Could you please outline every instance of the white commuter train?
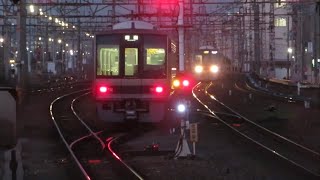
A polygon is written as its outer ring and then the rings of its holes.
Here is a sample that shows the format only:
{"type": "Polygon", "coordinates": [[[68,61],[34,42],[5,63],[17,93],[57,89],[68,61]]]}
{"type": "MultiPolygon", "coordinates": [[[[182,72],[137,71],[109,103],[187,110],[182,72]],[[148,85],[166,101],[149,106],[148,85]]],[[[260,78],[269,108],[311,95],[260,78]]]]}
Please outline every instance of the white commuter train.
{"type": "Polygon", "coordinates": [[[92,89],[96,103],[97,113],[100,120],[104,122],[121,122],[132,121],[157,123],[166,119],[166,115],[168,107],[168,101],[170,94],[171,67],[176,65],[178,61],[176,44],[168,37],[168,35],[156,30],[152,24],[140,21],[129,21],[120,23],[114,25],[112,30],[95,35],[95,51],[94,55],[95,63],[95,78],[92,89]]]}

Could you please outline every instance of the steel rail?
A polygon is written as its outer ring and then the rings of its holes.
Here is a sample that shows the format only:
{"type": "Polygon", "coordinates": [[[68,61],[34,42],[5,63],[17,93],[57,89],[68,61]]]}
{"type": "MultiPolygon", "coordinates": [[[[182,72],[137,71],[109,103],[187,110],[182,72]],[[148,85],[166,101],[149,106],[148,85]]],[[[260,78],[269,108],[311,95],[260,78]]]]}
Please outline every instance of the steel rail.
{"type": "MultiPolygon", "coordinates": [[[[90,137],[92,137],[92,134],[91,133],[87,135],[77,139],[73,141],[70,145],[70,146],[72,149],[74,145],[81,141],[90,137]]],[[[95,134],[100,134],[104,131],[98,131],[100,132],[96,132],[95,134]]]]}
{"type": "MultiPolygon", "coordinates": [[[[74,107],[74,103],[78,100],[84,96],[85,96],[91,93],[92,92],[88,92],[88,93],[83,94],[79,96],[72,101],[71,108],[74,114],[81,122],[90,132],[91,133],[87,136],[93,136],[97,139],[98,139],[102,146],[103,143],[103,149],[107,148],[106,147],[105,144],[101,138],[96,135],[99,133],[94,133],[82,119],[79,115],[75,110],[74,107]]],[[[142,176],[138,174],[135,170],[122,160],[120,156],[116,154],[114,150],[111,148],[111,144],[116,141],[116,140],[120,138],[120,135],[119,137],[110,139],[108,143],[108,149],[114,157],[119,160],[119,162],[125,166],[131,173],[135,175],[138,179],[143,180],[142,176]]],[[[87,137],[82,137],[82,139],[88,137],[86,136],[87,137]]],[[[77,143],[75,142],[72,143],[73,146],[73,143],[77,143]]],[[[80,140],[79,138],[78,140],[80,140]]]]}
{"type": "Polygon", "coordinates": [[[103,148],[104,150],[105,148],[106,147],[104,142],[101,140],[102,139],[98,137],[96,133],[92,131],[92,130],[82,119],[76,111],[75,112],[74,105],[75,101],[79,100],[78,99],[91,93],[92,92],[88,92],[88,93],[83,94],[74,99],[73,100],[71,104],[71,110],[72,110],[74,114],[77,118],[82,124],[82,125],[86,127],[86,128],[90,133],[93,136],[98,140],[103,148]]]}
{"type": "Polygon", "coordinates": [[[116,140],[120,138],[121,137],[116,137],[118,138],[112,138],[108,143],[108,149],[116,159],[117,159],[128,169],[129,169],[138,179],[143,180],[145,179],[131,167],[121,159],[121,157],[115,153],[115,152],[112,148],[111,146],[116,140]]]}
{"type": "MultiPolygon", "coordinates": [[[[236,128],[232,126],[228,123],[219,117],[217,116],[216,112],[215,112],[208,107],[205,103],[198,98],[194,90],[196,88],[200,86],[201,82],[200,82],[192,89],[192,93],[195,99],[201,104],[211,113],[213,117],[217,119],[224,124],[244,137],[258,145],[271,152],[281,158],[302,169],[311,174],[315,176],[320,177],[319,173],[309,169],[298,163],[293,160],[290,159],[267,146],[250,137],[236,128]]],[[[313,154],[314,155],[319,156],[319,153],[316,152],[299,144],[292,141],[284,137],[265,128],[249,120],[233,110],[221,102],[212,95],[208,93],[207,89],[213,84],[211,82],[210,84],[206,86],[205,91],[206,95],[207,93],[211,99],[213,99],[223,106],[230,110],[232,112],[241,117],[252,125],[256,126],[254,127],[259,127],[259,129],[263,130],[283,140],[299,147],[308,152],[313,154]]]]}
{"type": "Polygon", "coordinates": [[[81,92],[88,91],[88,89],[84,89],[86,90],[81,90],[74,92],[66,94],[55,99],[50,105],[50,115],[53,122],[60,136],[67,148],[69,152],[73,158],[80,169],[80,170],[84,176],[87,180],[91,180],[90,176],[88,174],[81,163],[80,162],[71,148],[63,134],[61,129],[59,128],[58,124],[55,119],[53,113],[53,105],[58,101],[64,98],[73,94],[79,93],[81,92]]]}
{"type": "MultiPolygon", "coordinates": [[[[206,90],[205,90],[208,95],[217,102],[225,107],[231,111],[251,124],[258,127],[271,134],[286,141],[291,143],[292,144],[301,148],[315,155],[320,157],[320,153],[306,147],[291,140],[282,136],[281,135],[274,132],[252,121],[243,116],[234,110],[227,106],[223,103],[217,99],[211,94],[206,89],[206,90]]],[[[212,83],[210,83],[210,85],[206,87],[208,87],[212,85],[212,83]]]]}

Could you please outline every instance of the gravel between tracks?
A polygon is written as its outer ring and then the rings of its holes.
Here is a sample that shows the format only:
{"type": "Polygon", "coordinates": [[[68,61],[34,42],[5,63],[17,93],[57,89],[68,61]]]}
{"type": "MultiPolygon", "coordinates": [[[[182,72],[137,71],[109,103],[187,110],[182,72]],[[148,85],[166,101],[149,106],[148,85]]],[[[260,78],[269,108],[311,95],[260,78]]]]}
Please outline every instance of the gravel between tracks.
{"type": "MultiPolygon", "coordinates": [[[[149,155],[141,156],[124,156],[124,160],[133,166],[145,175],[147,179],[161,180],[188,179],[208,179],[212,180],[217,179],[226,179],[230,180],[237,179],[241,180],[256,179],[291,179],[312,179],[304,173],[300,171],[259,148],[235,134],[223,125],[215,120],[203,117],[197,114],[191,116],[191,122],[199,122],[200,140],[196,147],[197,149],[197,157],[194,159],[181,159],[177,160],[164,156],[149,155]]],[[[139,152],[143,154],[145,146],[158,141],[161,150],[167,151],[168,150],[174,151],[177,140],[177,134],[173,135],[163,131],[156,130],[146,134],[127,143],[120,148],[122,154],[132,151],[139,152]]],[[[91,98],[85,98],[82,104],[83,110],[88,110],[82,115],[92,118],[94,107],[93,102],[91,98]]]]}

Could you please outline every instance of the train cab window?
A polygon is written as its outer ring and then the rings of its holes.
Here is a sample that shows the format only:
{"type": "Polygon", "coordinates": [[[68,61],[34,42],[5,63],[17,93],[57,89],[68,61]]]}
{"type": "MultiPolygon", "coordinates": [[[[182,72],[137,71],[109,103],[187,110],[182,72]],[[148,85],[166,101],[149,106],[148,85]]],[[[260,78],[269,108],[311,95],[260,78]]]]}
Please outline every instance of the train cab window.
{"type": "Polygon", "coordinates": [[[119,48],[117,47],[102,47],[98,49],[97,71],[97,75],[110,76],[118,76],[119,74],[119,48]]]}
{"type": "MultiPolygon", "coordinates": [[[[164,61],[165,57],[165,49],[159,48],[146,48],[146,63],[144,64],[149,65],[159,65],[161,66],[166,62],[164,61]]],[[[146,67],[148,67],[147,65],[146,67]]]]}
{"type": "Polygon", "coordinates": [[[163,77],[165,76],[164,72],[165,74],[165,49],[161,48],[146,48],[145,51],[145,59],[143,71],[144,76],[152,77],[154,78],[159,77],[163,77]]]}
{"type": "Polygon", "coordinates": [[[166,49],[167,45],[167,41],[166,37],[156,36],[155,36],[150,35],[145,37],[144,52],[144,59],[143,70],[142,74],[144,78],[165,78],[166,76],[166,53],[167,55],[166,49]]]}
{"type": "Polygon", "coordinates": [[[137,76],[138,74],[138,48],[125,48],[125,76],[137,76]]]}

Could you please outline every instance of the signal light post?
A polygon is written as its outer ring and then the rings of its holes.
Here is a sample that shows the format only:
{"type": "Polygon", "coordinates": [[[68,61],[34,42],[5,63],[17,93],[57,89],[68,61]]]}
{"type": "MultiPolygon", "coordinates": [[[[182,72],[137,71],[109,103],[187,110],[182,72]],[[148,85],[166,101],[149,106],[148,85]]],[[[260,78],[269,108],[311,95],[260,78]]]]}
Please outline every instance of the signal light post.
{"type": "Polygon", "coordinates": [[[191,155],[191,153],[186,137],[186,132],[188,128],[189,130],[189,121],[190,101],[189,101],[185,99],[181,99],[176,108],[177,117],[180,121],[180,126],[181,132],[179,140],[175,150],[175,159],[179,158],[180,157],[187,157],[191,155]]]}

